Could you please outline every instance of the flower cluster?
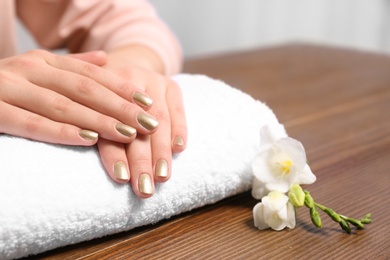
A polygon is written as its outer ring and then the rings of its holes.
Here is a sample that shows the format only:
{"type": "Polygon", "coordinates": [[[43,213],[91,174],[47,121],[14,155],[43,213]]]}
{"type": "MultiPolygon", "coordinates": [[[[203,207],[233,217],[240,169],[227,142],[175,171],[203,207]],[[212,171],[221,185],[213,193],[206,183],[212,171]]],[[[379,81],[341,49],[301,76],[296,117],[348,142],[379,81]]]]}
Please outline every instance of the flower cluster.
{"type": "Polygon", "coordinates": [[[304,206],[304,205],[310,209],[310,214],[313,224],[318,227],[322,227],[321,218],[318,209],[324,212],[341,226],[348,233],[352,232],[349,223],[359,228],[364,228],[364,224],[368,224],[372,222],[370,213],[363,218],[358,220],[341,215],[329,208],[315,202],[308,191],[304,191],[300,185],[314,183],[316,178],[306,161],[306,154],[303,145],[298,141],[289,137],[283,137],[279,134],[272,133],[267,125],[260,130],[260,150],[254,160],[252,165],[254,176],[252,190],[252,197],[262,200],[253,209],[254,224],[259,229],[264,229],[271,228],[275,230],[281,230],[287,227],[291,229],[295,227],[296,222],[295,218],[296,208],[304,206]]]}

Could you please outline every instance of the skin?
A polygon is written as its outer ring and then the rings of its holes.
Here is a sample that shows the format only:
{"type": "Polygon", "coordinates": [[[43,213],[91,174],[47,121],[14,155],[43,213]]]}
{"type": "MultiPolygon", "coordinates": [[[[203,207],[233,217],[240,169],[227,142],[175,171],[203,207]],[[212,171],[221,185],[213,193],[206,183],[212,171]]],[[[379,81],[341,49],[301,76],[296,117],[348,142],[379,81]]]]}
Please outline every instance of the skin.
{"type": "Polygon", "coordinates": [[[159,129],[151,135],[147,135],[139,134],[135,140],[128,144],[123,144],[103,139],[99,139],[98,146],[102,160],[104,165],[112,179],[119,183],[123,183],[123,181],[116,179],[113,171],[115,162],[122,161],[129,167],[130,175],[130,182],[136,195],[142,198],[147,198],[153,195],[140,192],[138,180],[141,174],[146,173],[151,177],[152,183],[159,182],[165,182],[170,178],[171,174],[172,153],[178,153],[183,151],[186,146],[187,134],[187,129],[181,91],[175,82],[162,74],[164,69],[162,63],[157,55],[152,51],[142,46],[128,46],[109,53],[108,62],[104,67],[131,82],[146,93],[153,99],[153,106],[147,111],[159,121],[159,129]],[[155,175],[157,163],[161,158],[167,162],[169,171],[168,176],[163,178],[155,175]],[[174,141],[177,136],[183,137],[184,145],[175,145],[174,141]]]}
{"type": "Polygon", "coordinates": [[[133,141],[134,137],[128,137],[121,134],[114,128],[118,121],[136,128],[139,133],[150,134],[154,131],[148,131],[137,122],[136,118],[138,113],[145,113],[142,108],[129,101],[134,91],[141,91],[118,76],[101,67],[77,59],[55,55],[41,50],[35,50],[24,54],[0,60],[0,109],[5,112],[0,115],[0,132],[16,135],[41,141],[65,144],[82,145],[91,145],[91,141],[83,140],[79,134],[79,129],[86,129],[98,132],[100,137],[115,141],[126,143],[133,141]],[[129,88],[129,93],[123,90],[129,88]],[[105,99],[108,102],[100,102],[105,99]]]}
{"type": "Polygon", "coordinates": [[[144,199],[153,195],[155,182],[163,182],[169,179],[173,153],[184,151],[187,138],[187,131],[181,93],[177,85],[161,73],[164,69],[160,60],[154,52],[142,46],[127,46],[109,53],[95,52],[62,56],[39,50],[31,51],[23,54],[0,60],[0,128],[0,132],[44,142],[88,146],[97,143],[103,164],[111,178],[118,183],[127,183],[117,179],[114,174],[114,163],[122,161],[130,172],[130,182],[136,195],[144,199]],[[139,113],[144,113],[156,119],[159,123],[158,129],[147,130],[138,123],[136,118],[139,113]],[[152,194],[140,193],[138,179],[141,173],[147,173],[151,178],[153,186],[152,194]],[[134,103],[132,97],[135,92],[140,92],[152,98],[153,104],[147,111],[134,103]],[[169,169],[168,178],[155,178],[155,165],[160,158],[167,161],[169,169]],[[119,122],[137,129],[137,134],[129,137],[118,132],[114,126],[119,122]],[[89,140],[82,138],[79,133],[83,129],[90,130],[99,133],[99,139],[89,140]],[[185,145],[174,146],[173,141],[176,136],[182,136],[185,145]]]}

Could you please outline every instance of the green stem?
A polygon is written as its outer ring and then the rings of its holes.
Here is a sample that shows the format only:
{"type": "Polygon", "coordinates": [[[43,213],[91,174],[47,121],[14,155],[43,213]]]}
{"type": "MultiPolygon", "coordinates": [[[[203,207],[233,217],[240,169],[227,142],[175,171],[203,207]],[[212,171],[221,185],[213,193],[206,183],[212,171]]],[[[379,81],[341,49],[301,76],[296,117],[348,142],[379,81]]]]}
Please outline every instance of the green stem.
{"type": "Polygon", "coordinates": [[[364,224],[368,224],[372,222],[371,215],[372,214],[369,214],[365,215],[365,217],[359,220],[342,215],[337,213],[333,210],[332,209],[320,204],[315,202],[308,191],[305,190],[306,199],[312,203],[305,203],[305,205],[310,209],[313,225],[314,223],[317,227],[321,227],[321,223],[319,215],[316,209],[317,208],[318,208],[327,214],[331,219],[340,224],[341,228],[349,234],[351,233],[351,229],[349,225],[350,224],[354,225],[355,226],[359,229],[364,229],[364,224]]]}
{"type": "Polygon", "coordinates": [[[316,206],[322,210],[323,211],[325,211],[326,208],[328,208],[323,205],[319,204],[315,202],[314,201],[315,206],[316,206]]]}

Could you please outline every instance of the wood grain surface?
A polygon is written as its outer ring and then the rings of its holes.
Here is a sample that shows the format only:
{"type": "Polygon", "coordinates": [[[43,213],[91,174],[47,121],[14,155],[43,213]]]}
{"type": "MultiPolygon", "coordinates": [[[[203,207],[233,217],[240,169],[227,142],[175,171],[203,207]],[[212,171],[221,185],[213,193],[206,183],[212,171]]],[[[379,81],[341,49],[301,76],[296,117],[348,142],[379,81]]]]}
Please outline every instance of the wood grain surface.
{"type": "Polygon", "coordinates": [[[267,103],[285,126],[290,136],[301,141],[305,146],[310,166],[317,177],[317,182],[307,187],[317,202],[328,206],[340,213],[359,218],[371,211],[374,222],[362,230],[353,229],[351,236],[347,234],[323,214],[323,229],[312,226],[307,208],[297,209],[297,225],[295,229],[277,232],[271,230],[259,231],[253,226],[252,209],[257,202],[248,192],[150,226],[50,251],[33,258],[48,259],[390,259],[390,57],[382,55],[342,49],[305,45],[287,45],[186,61],[184,72],[205,74],[222,80],[267,103]]]}

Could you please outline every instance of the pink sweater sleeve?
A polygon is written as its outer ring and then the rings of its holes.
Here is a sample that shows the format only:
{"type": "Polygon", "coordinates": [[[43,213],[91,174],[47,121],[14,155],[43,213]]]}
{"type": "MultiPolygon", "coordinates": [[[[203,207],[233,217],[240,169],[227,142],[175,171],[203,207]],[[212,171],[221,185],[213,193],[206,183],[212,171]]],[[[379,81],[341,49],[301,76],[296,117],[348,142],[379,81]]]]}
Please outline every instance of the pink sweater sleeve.
{"type": "Polygon", "coordinates": [[[92,50],[103,50],[107,51],[130,44],[140,44],[148,47],[159,55],[165,66],[165,71],[167,75],[179,72],[181,68],[182,56],[181,48],[176,38],[170,30],[158,17],[152,5],[143,0],[37,0],[33,1],[27,0],[17,0],[17,11],[18,15],[25,25],[32,33],[40,45],[50,49],[65,47],[72,52],[82,52],[92,50]]]}

